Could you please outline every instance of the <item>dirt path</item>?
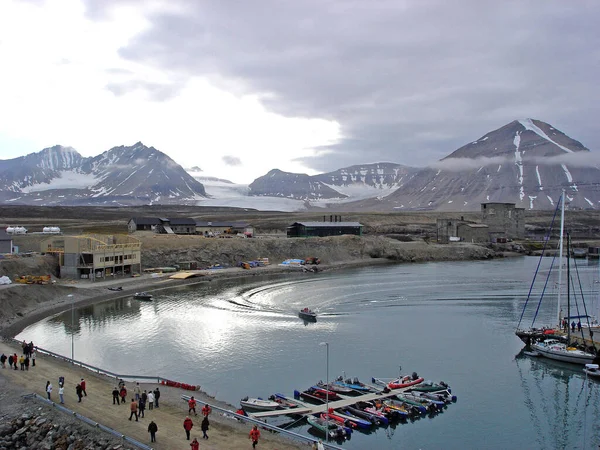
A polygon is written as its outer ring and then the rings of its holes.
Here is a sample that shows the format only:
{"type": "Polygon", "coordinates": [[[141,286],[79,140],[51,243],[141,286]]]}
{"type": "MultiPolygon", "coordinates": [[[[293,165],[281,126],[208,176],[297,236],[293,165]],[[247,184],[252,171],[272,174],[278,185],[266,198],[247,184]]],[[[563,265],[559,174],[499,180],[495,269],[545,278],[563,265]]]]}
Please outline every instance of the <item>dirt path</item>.
{"type": "MultiPolygon", "coordinates": [[[[136,422],[127,420],[130,414],[129,406],[133,393],[133,383],[127,383],[128,391],[128,404],[116,406],[112,404],[112,392],[116,380],[106,376],[96,374],[53,357],[38,354],[35,366],[26,371],[7,369],[0,369],[0,375],[11,385],[17,385],[30,392],[45,396],[46,380],[53,384],[52,400],[58,402],[58,380],[61,375],[65,378],[65,406],[77,412],[150,446],[150,438],[146,428],[152,419],[158,425],[157,441],[153,447],[157,450],[186,450],[190,448],[183,427],[183,421],[188,413],[187,406],[180,396],[192,392],[151,383],[140,383],[141,390],[153,390],[158,386],[161,392],[159,408],[145,411],[145,417],[136,422]],[[82,377],[86,380],[88,396],[84,397],[81,403],[77,402],[75,386],[82,377]]],[[[192,418],[194,425],[191,434],[192,438],[197,437],[201,444],[201,449],[251,449],[251,443],[247,436],[251,425],[241,423],[234,419],[228,418],[217,412],[213,412],[210,417],[209,440],[201,439],[202,434],[200,429],[201,415],[192,418]]],[[[310,447],[290,441],[263,430],[258,448],[267,450],[282,449],[305,449],[310,447]]],[[[8,355],[16,352],[20,356],[21,350],[20,346],[0,341],[0,351],[8,355]]],[[[193,393],[199,401],[207,401],[212,404],[225,405],[200,392],[193,393]]],[[[202,406],[199,402],[198,412],[202,406]]]]}

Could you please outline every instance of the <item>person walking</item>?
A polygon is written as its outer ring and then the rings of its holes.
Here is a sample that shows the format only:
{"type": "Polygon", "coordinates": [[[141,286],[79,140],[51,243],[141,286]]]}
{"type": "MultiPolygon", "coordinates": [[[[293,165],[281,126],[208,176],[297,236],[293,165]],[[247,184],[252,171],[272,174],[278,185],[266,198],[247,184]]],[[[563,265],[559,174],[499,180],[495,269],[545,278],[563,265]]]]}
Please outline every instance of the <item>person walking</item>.
{"type": "Polygon", "coordinates": [[[84,378],[81,378],[80,384],[81,388],[82,391],[84,396],[87,396],[86,387],[86,380],[85,382],[84,378]]]}
{"type": "Polygon", "coordinates": [[[252,447],[255,448],[258,443],[260,436],[260,431],[256,425],[255,424],[249,434],[249,438],[251,439],[252,443],[252,447]]]}
{"type": "Polygon", "coordinates": [[[2,355],[0,357],[0,365],[1,363],[3,370],[6,366],[6,362],[7,358],[5,354],[3,352],[2,355]]]}
{"type": "Polygon", "coordinates": [[[188,408],[189,406],[188,414],[189,414],[193,411],[196,416],[197,416],[196,409],[196,401],[193,395],[190,399],[188,402],[188,408]]]}
{"type": "Polygon", "coordinates": [[[124,385],[123,385],[120,390],[119,393],[121,397],[121,401],[124,405],[126,402],[127,390],[124,385]]]}
{"type": "Polygon", "coordinates": [[[130,408],[130,416],[129,418],[130,422],[132,418],[134,415],[137,422],[138,420],[138,412],[137,414],[138,409],[138,405],[134,398],[131,399],[130,408]]]}
{"type": "Polygon", "coordinates": [[[118,405],[120,404],[119,397],[119,391],[116,386],[115,386],[112,392],[113,401],[113,405],[118,405]]]}
{"type": "Polygon", "coordinates": [[[157,408],[159,407],[159,403],[160,393],[158,386],[154,391],[155,407],[157,408]]]}
{"type": "Polygon", "coordinates": [[[577,328],[578,332],[580,332],[582,327],[581,322],[579,319],[577,323],[577,328]]]}
{"type": "Polygon", "coordinates": [[[203,415],[203,416],[207,417],[211,412],[212,411],[209,405],[205,403],[201,410],[201,412],[203,415]]]}
{"type": "Polygon", "coordinates": [[[194,439],[190,444],[191,450],[199,450],[199,443],[195,437],[194,439]]]}
{"type": "Polygon", "coordinates": [[[155,422],[153,421],[151,421],[148,427],[148,432],[150,433],[151,441],[152,442],[156,442],[156,433],[158,430],[158,428],[155,422]]]}
{"type": "Polygon", "coordinates": [[[14,370],[18,370],[18,367],[17,367],[19,360],[16,352],[15,354],[14,352],[13,356],[13,360],[14,370]]]}
{"type": "Polygon", "coordinates": [[[19,362],[21,371],[24,371],[25,369],[25,358],[22,354],[19,359],[19,362]]]}
{"type": "Polygon", "coordinates": [[[51,395],[53,387],[51,383],[48,380],[46,386],[46,391],[48,399],[49,400],[51,400],[51,395]]]}
{"type": "Polygon", "coordinates": [[[61,384],[59,384],[59,391],[60,404],[64,404],[64,386],[61,384]]]}
{"type": "Polygon", "coordinates": [[[29,369],[30,364],[30,360],[29,356],[26,356],[24,362],[25,366],[25,370],[28,371],[29,369]]]}
{"type": "Polygon", "coordinates": [[[144,418],[145,416],[145,406],[146,404],[143,398],[140,398],[138,404],[139,414],[137,415],[141,418],[144,418]]]}
{"type": "Polygon", "coordinates": [[[186,417],[183,423],[183,427],[186,433],[186,439],[189,440],[190,440],[190,432],[193,426],[193,423],[189,416],[187,417],[186,417]]]}
{"type": "Polygon", "coordinates": [[[36,366],[35,361],[36,363],[36,352],[35,348],[33,348],[31,353],[32,367],[34,367],[36,366]]]}
{"type": "Polygon", "coordinates": [[[141,389],[139,385],[139,382],[136,382],[136,384],[134,388],[134,393],[136,402],[137,401],[139,401],[140,397],[141,389]]]}
{"type": "Polygon", "coordinates": [[[571,327],[573,333],[575,331],[576,323],[573,321],[572,320],[571,327]]]}
{"type": "Polygon", "coordinates": [[[209,438],[207,434],[207,432],[209,428],[209,421],[207,416],[204,416],[204,417],[201,423],[201,429],[203,433],[203,439],[207,439],[209,438]]]}
{"type": "Polygon", "coordinates": [[[78,402],[80,402],[82,401],[83,391],[81,384],[77,384],[76,387],[76,394],[78,398],[78,402]]]}
{"type": "Polygon", "coordinates": [[[8,358],[9,368],[12,368],[13,364],[13,356],[11,353],[8,358]]]}
{"type": "Polygon", "coordinates": [[[148,392],[147,401],[148,408],[149,410],[153,410],[154,402],[154,396],[153,391],[149,391],[151,392],[148,392]]]}

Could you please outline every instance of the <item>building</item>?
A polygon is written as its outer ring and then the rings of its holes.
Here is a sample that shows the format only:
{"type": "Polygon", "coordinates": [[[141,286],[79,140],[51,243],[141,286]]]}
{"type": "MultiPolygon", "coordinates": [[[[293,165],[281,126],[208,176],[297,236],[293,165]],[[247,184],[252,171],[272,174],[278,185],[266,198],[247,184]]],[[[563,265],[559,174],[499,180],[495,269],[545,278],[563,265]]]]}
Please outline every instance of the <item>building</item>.
{"type": "Polygon", "coordinates": [[[160,224],[159,218],[136,217],[130,219],[128,223],[128,230],[131,234],[136,231],[155,231],[156,226],[160,224]]]}
{"type": "Polygon", "coordinates": [[[351,235],[356,235],[361,236],[363,225],[357,222],[327,222],[297,222],[287,227],[287,237],[321,237],[328,236],[351,235]]]}
{"type": "Polygon", "coordinates": [[[0,254],[12,254],[13,252],[13,238],[3,230],[0,230],[0,254]]]}
{"type": "Polygon", "coordinates": [[[196,234],[196,220],[189,218],[160,218],[160,224],[156,228],[156,233],[179,234],[196,234]]]}
{"type": "Polygon", "coordinates": [[[476,243],[490,242],[489,229],[488,225],[462,220],[464,219],[437,219],[437,242],[442,243],[448,243],[454,241],[462,241],[476,243]]]}
{"type": "Polygon", "coordinates": [[[207,237],[212,236],[216,236],[222,234],[242,234],[251,237],[254,235],[254,229],[249,223],[243,222],[230,222],[208,221],[196,222],[196,233],[207,237]]]}
{"type": "Polygon", "coordinates": [[[42,253],[55,254],[58,258],[61,277],[66,278],[95,280],[116,276],[128,276],[134,273],[141,273],[141,242],[137,239],[127,235],[95,235],[93,236],[53,236],[41,241],[40,248],[42,253]]]}
{"type": "Polygon", "coordinates": [[[507,239],[521,239],[525,237],[525,209],[516,207],[515,203],[496,203],[490,202],[481,204],[482,223],[488,225],[490,233],[499,233],[504,232],[507,239]]]}

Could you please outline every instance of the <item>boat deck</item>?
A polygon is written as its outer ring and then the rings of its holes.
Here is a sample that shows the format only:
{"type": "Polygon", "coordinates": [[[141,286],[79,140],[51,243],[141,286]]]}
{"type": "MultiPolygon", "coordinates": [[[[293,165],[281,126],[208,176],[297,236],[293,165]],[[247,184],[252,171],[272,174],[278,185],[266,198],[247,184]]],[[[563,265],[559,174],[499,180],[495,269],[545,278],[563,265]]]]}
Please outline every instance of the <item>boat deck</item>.
{"type": "MultiPolygon", "coordinates": [[[[360,401],[368,402],[374,400],[388,398],[402,393],[414,387],[414,386],[404,388],[391,390],[387,393],[380,392],[368,393],[356,396],[346,396],[338,394],[342,399],[334,401],[329,401],[329,408],[337,409],[352,405],[360,401]]],[[[296,400],[293,400],[301,405],[297,408],[269,411],[254,413],[249,413],[249,415],[255,418],[263,418],[276,416],[293,414],[294,415],[312,415],[326,412],[327,408],[327,404],[313,405],[303,402],[301,403],[296,400]]]]}

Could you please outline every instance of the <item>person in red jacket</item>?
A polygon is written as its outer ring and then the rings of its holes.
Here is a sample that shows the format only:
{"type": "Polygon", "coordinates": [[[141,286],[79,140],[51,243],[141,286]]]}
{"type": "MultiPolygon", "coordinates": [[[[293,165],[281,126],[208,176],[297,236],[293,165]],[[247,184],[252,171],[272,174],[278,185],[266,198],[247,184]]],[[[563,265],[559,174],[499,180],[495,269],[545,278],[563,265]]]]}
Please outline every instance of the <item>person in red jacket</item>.
{"type": "Polygon", "coordinates": [[[194,440],[190,443],[191,449],[192,450],[199,450],[199,443],[195,437],[194,440]]]}
{"type": "Polygon", "coordinates": [[[202,407],[201,411],[204,416],[207,417],[211,412],[212,411],[209,405],[207,404],[206,404],[202,407]]]}
{"type": "Polygon", "coordinates": [[[255,448],[258,443],[258,441],[260,437],[260,432],[258,429],[256,425],[255,424],[249,434],[249,437],[252,441],[252,447],[255,448]]]}
{"type": "Polygon", "coordinates": [[[187,440],[190,440],[190,432],[193,426],[193,423],[190,417],[186,417],[183,423],[183,426],[186,433],[186,436],[187,440]]]}
{"type": "Polygon", "coordinates": [[[86,386],[86,380],[85,382],[84,378],[81,378],[80,384],[82,391],[85,397],[86,395],[87,397],[86,386]]]}
{"type": "Polygon", "coordinates": [[[191,396],[190,400],[188,401],[188,405],[189,409],[188,412],[189,414],[193,411],[196,416],[197,416],[196,409],[196,401],[194,398],[194,396],[191,396]]]}

